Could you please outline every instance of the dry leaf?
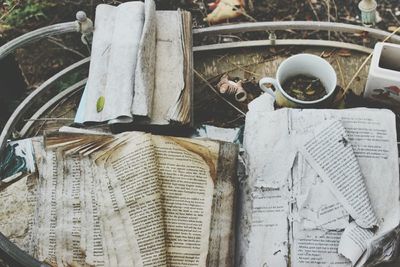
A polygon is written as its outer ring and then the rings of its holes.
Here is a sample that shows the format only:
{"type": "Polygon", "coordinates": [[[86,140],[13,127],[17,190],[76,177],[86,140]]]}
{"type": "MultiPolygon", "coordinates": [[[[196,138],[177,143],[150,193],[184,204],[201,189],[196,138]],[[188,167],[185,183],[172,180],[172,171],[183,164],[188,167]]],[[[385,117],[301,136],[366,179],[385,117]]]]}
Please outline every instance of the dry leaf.
{"type": "Polygon", "coordinates": [[[97,112],[101,112],[103,110],[105,102],[105,98],[104,96],[100,96],[97,101],[96,106],[97,112]]]}
{"type": "Polygon", "coordinates": [[[337,54],[338,55],[344,57],[350,57],[351,55],[351,54],[350,50],[346,49],[340,49],[337,54]]]}
{"type": "Polygon", "coordinates": [[[226,21],[226,20],[236,18],[242,15],[242,11],[243,6],[241,2],[241,0],[220,0],[217,4],[216,8],[205,18],[205,21],[207,21],[212,24],[220,23],[226,21]]]}

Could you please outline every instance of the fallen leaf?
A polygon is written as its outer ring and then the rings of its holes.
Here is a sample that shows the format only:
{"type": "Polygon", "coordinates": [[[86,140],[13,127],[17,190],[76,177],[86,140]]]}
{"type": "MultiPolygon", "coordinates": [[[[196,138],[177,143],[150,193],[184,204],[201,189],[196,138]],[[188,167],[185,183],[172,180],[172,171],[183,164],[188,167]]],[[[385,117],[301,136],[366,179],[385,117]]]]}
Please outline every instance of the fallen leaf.
{"type": "Polygon", "coordinates": [[[104,96],[100,96],[97,101],[96,106],[97,112],[101,112],[103,110],[105,102],[105,98],[104,96]]]}
{"type": "Polygon", "coordinates": [[[351,55],[351,54],[350,50],[346,49],[340,49],[337,53],[337,55],[344,57],[350,57],[351,55]]]}
{"type": "Polygon", "coordinates": [[[204,20],[212,24],[220,23],[225,21],[229,19],[233,19],[238,17],[242,15],[242,11],[243,7],[241,0],[220,0],[219,2],[213,11],[209,14],[207,16],[204,20]]]}
{"type": "Polygon", "coordinates": [[[396,26],[389,26],[388,29],[389,32],[392,32],[396,31],[398,27],[396,26]]]}

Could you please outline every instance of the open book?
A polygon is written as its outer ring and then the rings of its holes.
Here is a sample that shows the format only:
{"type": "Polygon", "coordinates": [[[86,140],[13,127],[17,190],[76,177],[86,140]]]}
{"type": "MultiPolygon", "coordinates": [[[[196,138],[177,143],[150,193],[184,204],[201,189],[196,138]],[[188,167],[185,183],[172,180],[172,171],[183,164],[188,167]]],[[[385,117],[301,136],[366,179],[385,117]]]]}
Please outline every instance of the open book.
{"type": "Polygon", "coordinates": [[[361,109],[339,110],[296,110],[284,109],[269,112],[265,110],[266,102],[258,101],[252,105],[246,119],[245,146],[248,177],[241,210],[238,259],[239,266],[302,266],[306,267],[321,266],[362,266],[373,255],[381,261],[390,259],[395,250],[387,242],[391,233],[397,236],[400,217],[399,186],[399,173],[395,123],[394,114],[387,110],[361,109]]]}
{"type": "Polygon", "coordinates": [[[145,3],[139,1],[123,3],[116,7],[104,4],[98,5],[96,9],[96,17],[88,81],[75,118],[75,122],[80,124],[93,122],[124,123],[163,125],[167,125],[171,123],[186,124],[192,124],[192,47],[191,18],[190,13],[183,11],[155,11],[155,5],[153,0],[146,0],[145,3]]]}
{"type": "MultiPolygon", "coordinates": [[[[34,222],[29,228],[31,244],[22,246],[38,259],[55,266],[232,266],[234,259],[235,200],[236,192],[235,174],[238,149],[236,145],[216,141],[159,136],[138,132],[125,133],[120,135],[69,133],[60,133],[45,135],[44,146],[35,145],[39,174],[34,222]]],[[[27,214],[14,214],[14,220],[27,214]]],[[[32,215],[32,204],[26,207],[32,215]]]]}

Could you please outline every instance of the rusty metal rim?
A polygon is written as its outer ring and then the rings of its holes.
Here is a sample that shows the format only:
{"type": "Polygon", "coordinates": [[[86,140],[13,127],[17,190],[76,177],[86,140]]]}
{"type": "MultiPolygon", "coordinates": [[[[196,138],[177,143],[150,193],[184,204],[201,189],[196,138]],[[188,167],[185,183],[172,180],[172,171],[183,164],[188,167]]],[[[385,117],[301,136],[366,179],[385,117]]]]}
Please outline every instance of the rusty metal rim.
{"type": "Polygon", "coordinates": [[[69,87],[56,95],[47,102],[39,109],[33,114],[29,120],[23,127],[20,132],[19,131],[21,137],[24,138],[34,124],[36,119],[38,119],[48,110],[60,101],[66,97],[67,97],[84,88],[84,87],[87,82],[87,78],[86,78],[82,80],[69,87]]]}
{"type": "MultiPolygon", "coordinates": [[[[271,22],[265,21],[267,22],[253,22],[206,27],[207,28],[193,29],[193,36],[226,34],[237,33],[261,31],[275,31],[296,30],[308,30],[331,31],[354,33],[367,33],[369,37],[377,39],[383,39],[389,36],[391,34],[383,30],[350,24],[329,22],[309,21],[283,21],[271,22]]],[[[394,35],[388,40],[396,43],[400,43],[400,36],[394,35]]]]}
{"type": "Polygon", "coordinates": [[[344,48],[364,53],[370,54],[373,50],[369,48],[363,46],[350,43],[346,43],[335,41],[320,40],[306,39],[279,39],[277,40],[266,40],[244,41],[234,42],[213,44],[193,47],[193,52],[197,52],[217,50],[223,50],[235,48],[247,48],[251,47],[274,46],[318,46],[325,47],[344,48]]]}
{"type": "Polygon", "coordinates": [[[79,23],[75,21],[73,22],[68,22],[56,24],[45,27],[29,32],[14,39],[0,47],[0,60],[17,49],[29,43],[31,43],[50,36],[63,34],[73,32],[79,32],[79,23]]]}

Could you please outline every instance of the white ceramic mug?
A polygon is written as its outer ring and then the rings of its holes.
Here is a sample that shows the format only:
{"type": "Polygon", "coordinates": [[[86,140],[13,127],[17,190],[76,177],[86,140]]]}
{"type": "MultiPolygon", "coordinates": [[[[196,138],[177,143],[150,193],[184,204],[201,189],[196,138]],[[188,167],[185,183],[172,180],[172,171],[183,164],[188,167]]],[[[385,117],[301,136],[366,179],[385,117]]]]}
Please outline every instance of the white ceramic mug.
{"type": "Polygon", "coordinates": [[[332,66],[325,60],[320,57],[310,54],[298,54],[288,58],[281,63],[277,69],[276,78],[271,78],[267,77],[260,79],[259,84],[260,88],[265,92],[270,94],[275,98],[277,103],[279,106],[294,107],[323,107],[328,105],[330,100],[332,100],[337,83],[337,78],[336,73],[332,66]],[[319,79],[323,85],[326,91],[326,95],[319,99],[310,101],[299,100],[291,96],[283,90],[282,85],[287,79],[297,75],[302,75],[315,77],[319,79]],[[275,86],[275,91],[265,86],[265,84],[271,84],[275,86]]]}

